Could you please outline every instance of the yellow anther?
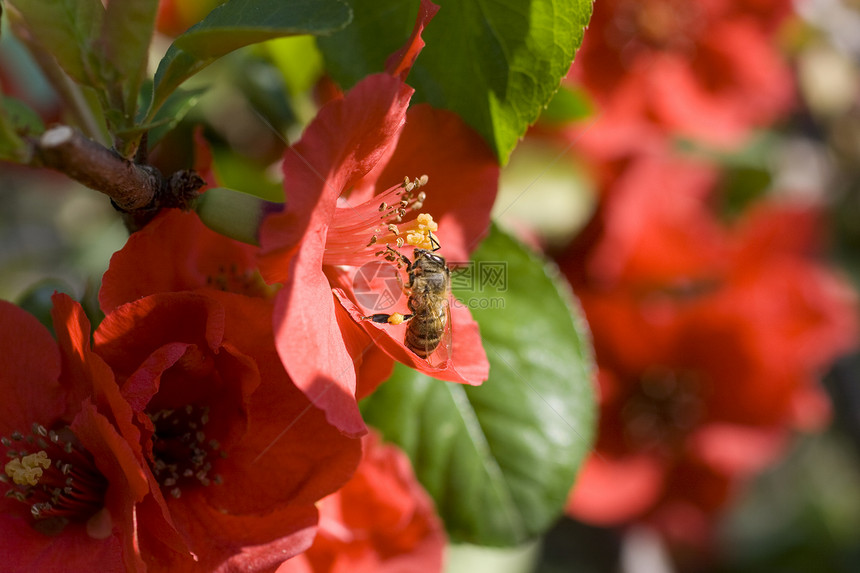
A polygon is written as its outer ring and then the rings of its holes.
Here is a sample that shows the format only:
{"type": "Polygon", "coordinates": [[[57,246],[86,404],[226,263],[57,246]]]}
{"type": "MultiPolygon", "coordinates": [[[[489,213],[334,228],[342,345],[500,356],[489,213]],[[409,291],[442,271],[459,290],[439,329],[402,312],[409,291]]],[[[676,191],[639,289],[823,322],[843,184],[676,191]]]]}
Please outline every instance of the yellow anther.
{"type": "Polygon", "coordinates": [[[430,231],[434,232],[438,230],[438,224],[433,219],[432,215],[426,213],[422,213],[418,215],[416,220],[420,228],[425,228],[430,231]]]}
{"type": "Polygon", "coordinates": [[[426,235],[419,233],[409,233],[407,236],[407,243],[418,248],[431,249],[431,243],[429,239],[426,235]]]}
{"type": "Polygon", "coordinates": [[[435,246],[432,237],[432,233],[438,230],[438,223],[435,222],[430,214],[424,213],[420,213],[413,224],[406,231],[406,243],[419,248],[427,249],[431,249],[435,246]]]}
{"type": "Polygon", "coordinates": [[[400,324],[404,322],[404,315],[397,313],[392,313],[386,321],[390,324],[396,325],[400,324]]]}
{"type": "Polygon", "coordinates": [[[52,463],[44,450],[21,457],[13,459],[6,464],[4,468],[6,474],[12,479],[15,484],[33,486],[38,484],[39,480],[43,474],[43,470],[49,468],[52,463]]]}

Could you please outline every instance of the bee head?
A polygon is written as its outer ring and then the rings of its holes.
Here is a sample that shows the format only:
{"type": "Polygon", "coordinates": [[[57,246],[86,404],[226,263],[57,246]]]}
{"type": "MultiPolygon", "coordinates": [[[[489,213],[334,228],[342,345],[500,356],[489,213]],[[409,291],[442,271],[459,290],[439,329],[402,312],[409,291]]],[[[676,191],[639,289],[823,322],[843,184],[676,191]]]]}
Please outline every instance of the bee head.
{"type": "Polygon", "coordinates": [[[445,266],[446,264],[445,260],[442,256],[437,255],[431,250],[416,248],[413,254],[413,260],[416,262],[420,260],[424,260],[435,264],[441,266],[445,266]]]}

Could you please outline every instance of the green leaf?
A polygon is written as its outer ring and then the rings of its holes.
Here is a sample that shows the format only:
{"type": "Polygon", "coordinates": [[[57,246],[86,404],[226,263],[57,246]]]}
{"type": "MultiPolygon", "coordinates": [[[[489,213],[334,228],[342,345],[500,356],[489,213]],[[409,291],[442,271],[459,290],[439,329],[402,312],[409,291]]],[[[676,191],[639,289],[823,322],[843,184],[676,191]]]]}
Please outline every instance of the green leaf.
{"type": "Polygon", "coordinates": [[[151,124],[139,127],[144,128],[149,127],[148,142],[149,149],[153,148],[168,132],[175,128],[190,111],[195,107],[206,90],[204,87],[188,90],[178,89],[170,95],[153,119],[151,124]]]}
{"type": "Polygon", "coordinates": [[[251,245],[259,245],[258,232],[264,218],[268,213],[281,208],[281,205],[261,199],[254,195],[226,188],[218,187],[208,189],[196,200],[195,209],[202,222],[211,229],[221,234],[251,245]]]}
{"type": "Polygon", "coordinates": [[[115,99],[114,104],[123,110],[126,120],[125,125],[130,124],[135,114],[139,90],[145,78],[149,51],[159,0],[136,0],[134,1],[115,1],[108,4],[100,36],[107,85],[111,86],[115,99]]]}
{"type": "Polygon", "coordinates": [[[8,160],[16,162],[24,162],[28,161],[25,142],[19,137],[6,114],[5,109],[0,109],[0,160],[8,160]]]}
{"type": "Polygon", "coordinates": [[[284,203],[284,187],[282,182],[271,179],[267,174],[265,169],[258,163],[232,151],[221,147],[213,147],[212,151],[213,159],[213,168],[218,182],[229,189],[241,189],[243,193],[257,197],[269,202],[284,203]]]}
{"type": "Polygon", "coordinates": [[[159,64],[155,77],[155,93],[150,115],[154,114],[169,94],[184,81],[220,57],[238,48],[278,37],[302,34],[328,34],[340,29],[348,24],[352,16],[350,9],[342,0],[230,0],[215,9],[204,19],[175,40],[159,64]]]}
{"type": "Polygon", "coordinates": [[[281,73],[289,93],[294,96],[312,88],[325,71],[322,56],[311,36],[298,36],[273,40],[264,44],[272,61],[281,73]]]}
{"type": "Polygon", "coordinates": [[[317,43],[325,59],[327,72],[344,88],[349,88],[367,75],[383,71],[387,58],[403,46],[410,35],[417,15],[419,4],[418,0],[405,1],[391,0],[347,0],[353,10],[354,16],[352,23],[341,31],[326,37],[317,38],[317,43]]]}
{"type": "Polygon", "coordinates": [[[37,112],[21,101],[7,96],[0,95],[0,158],[21,163],[29,163],[31,151],[29,146],[21,136],[36,136],[44,132],[44,125],[37,112]]]}
{"type": "MultiPolygon", "coordinates": [[[[422,36],[426,44],[407,81],[417,90],[413,101],[422,101],[457,112],[484,137],[504,164],[519,139],[549,102],[569,68],[591,15],[593,0],[435,0],[441,8],[422,36]]],[[[401,0],[350,0],[357,18],[346,31],[320,43],[333,76],[347,88],[366,74],[382,70],[386,57],[404,42],[413,23],[404,19],[405,9],[401,0]]],[[[414,7],[410,13],[413,20],[416,12],[414,7]]]]}
{"type": "Polygon", "coordinates": [[[523,545],[511,548],[492,548],[463,544],[450,544],[446,549],[446,562],[445,573],[473,573],[477,571],[491,571],[495,573],[534,573],[536,564],[541,553],[541,544],[539,539],[523,545]]]}
{"type": "Polygon", "coordinates": [[[74,79],[79,83],[96,87],[100,86],[99,58],[93,50],[94,40],[99,37],[105,12],[100,0],[9,0],[8,4],[19,12],[24,24],[31,33],[35,41],[54,57],[59,65],[74,79]]]}
{"type": "Polygon", "coordinates": [[[13,128],[20,134],[30,136],[36,136],[41,134],[45,129],[43,121],[37,112],[22,101],[12,97],[4,96],[0,96],[0,104],[2,104],[3,112],[9,119],[13,128]]]}
{"type": "Polygon", "coordinates": [[[410,456],[419,479],[434,499],[453,542],[501,546],[514,546],[544,533],[560,515],[579,467],[593,440],[595,420],[595,401],[592,383],[594,368],[586,326],[567,287],[544,262],[496,228],[475,254],[467,278],[477,279],[472,289],[456,287],[465,280],[455,275],[455,291],[481,325],[482,340],[491,364],[489,380],[478,388],[438,381],[398,364],[392,378],[361,404],[366,421],[381,430],[386,440],[399,444],[410,456]]]}

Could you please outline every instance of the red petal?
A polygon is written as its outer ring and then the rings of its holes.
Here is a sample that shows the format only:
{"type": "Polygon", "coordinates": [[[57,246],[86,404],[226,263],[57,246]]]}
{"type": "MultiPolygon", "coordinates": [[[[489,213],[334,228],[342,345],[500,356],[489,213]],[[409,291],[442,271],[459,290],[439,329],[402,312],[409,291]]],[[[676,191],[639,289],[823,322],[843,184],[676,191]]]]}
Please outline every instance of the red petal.
{"type": "Polygon", "coordinates": [[[100,472],[108,479],[108,486],[105,499],[105,506],[109,511],[114,530],[119,532],[123,548],[123,559],[129,571],[141,571],[145,570],[137,545],[138,525],[134,518],[134,505],[142,500],[149,492],[149,484],[140,460],[138,444],[131,444],[118,434],[115,427],[103,416],[98,413],[93,405],[86,401],[79,414],[71,425],[72,430],[81,443],[93,456],[100,472]]]}
{"type": "Polygon", "coordinates": [[[452,354],[440,367],[434,367],[426,360],[419,357],[405,346],[403,342],[406,327],[406,323],[400,325],[378,324],[368,320],[363,320],[369,313],[352,302],[340,288],[333,290],[342,306],[384,352],[396,360],[437,379],[474,385],[479,385],[488,378],[489,366],[481,341],[478,324],[473,320],[469,311],[464,305],[456,303],[451,304],[452,354]]]}
{"type": "Polygon", "coordinates": [[[470,312],[465,305],[455,302],[452,306],[451,312],[453,344],[452,371],[452,379],[445,376],[435,376],[444,380],[457,381],[461,380],[468,384],[477,385],[488,379],[489,371],[489,365],[481,338],[479,325],[472,317],[470,312]]]}
{"type": "Polygon", "coordinates": [[[324,412],[312,406],[307,398],[289,379],[276,351],[270,324],[272,311],[271,305],[258,299],[223,293],[217,296],[226,309],[225,347],[237,346],[234,352],[242,352],[253,359],[261,380],[260,387],[250,396],[248,407],[248,430],[243,439],[230,450],[229,455],[217,468],[224,482],[210,491],[212,505],[234,513],[252,513],[289,504],[310,504],[340,487],[352,475],[360,456],[360,441],[345,436],[327,421],[324,412]],[[248,491],[255,491],[253,496],[246,495],[248,491]]]}
{"type": "Polygon", "coordinates": [[[106,416],[115,427],[117,432],[125,438],[132,447],[137,455],[141,456],[139,429],[133,423],[133,414],[132,405],[123,397],[112,370],[105,361],[91,350],[90,341],[90,323],[79,304],[63,294],[55,294],[53,298],[54,306],[52,313],[58,341],[63,359],[63,373],[62,378],[71,391],[68,401],[70,415],[78,412],[84,400],[91,401],[102,415],[106,416]]]}
{"type": "Polygon", "coordinates": [[[738,477],[749,476],[762,470],[776,460],[785,451],[789,437],[787,432],[778,426],[764,427],[744,426],[725,423],[712,423],[699,428],[688,438],[687,453],[691,458],[700,460],[717,473],[738,477]]]}
{"type": "Polygon", "coordinates": [[[301,256],[294,259],[293,271],[299,276],[277,295],[274,313],[276,346],[282,362],[289,376],[315,406],[325,411],[329,422],[348,435],[361,436],[366,430],[355,399],[355,365],[345,346],[335,313],[331,288],[320,266],[314,264],[303,265],[301,256]]]}
{"type": "MultiPolygon", "coordinates": [[[[123,393],[134,403],[140,428],[151,431],[152,427],[145,412],[153,413],[163,409],[178,409],[190,404],[204,405],[210,408],[210,423],[206,434],[226,448],[245,434],[247,419],[247,402],[260,383],[259,373],[253,360],[224,340],[226,309],[220,302],[210,297],[192,293],[161,293],[123,305],[107,316],[95,335],[97,349],[121,376],[123,393]]],[[[268,319],[256,326],[267,330],[268,319]]],[[[248,298],[238,295],[229,295],[239,300],[248,298]]]]}
{"type": "Polygon", "coordinates": [[[269,571],[284,561],[306,550],[311,544],[316,533],[317,511],[311,504],[270,511],[256,515],[231,515],[209,505],[197,494],[197,489],[184,504],[174,506],[172,510],[187,529],[196,559],[175,554],[159,555],[158,570],[169,571],[173,573],[208,573],[214,571],[269,571]]]}
{"type": "Polygon", "coordinates": [[[360,457],[360,441],[346,436],[326,420],[326,413],[312,405],[309,400],[282,375],[251,397],[249,432],[218,468],[224,483],[211,493],[219,497],[211,502],[235,513],[246,513],[291,505],[312,504],[342,486],[352,475],[360,457]],[[254,491],[254,496],[248,496],[247,491],[254,491]]]}
{"type": "Polygon", "coordinates": [[[339,195],[351,186],[377,163],[400,129],[412,90],[397,79],[384,73],[367,78],[354,87],[344,99],[332,101],[322,108],[299,142],[288,150],[284,163],[287,201],[284,212],[268,217],[261,230],[261,268],[268,281],[281,281],[285,283],[276,300],[274,323],[278,351],[289,375],[315,404],[325,410],[331,422],[348,434],[359,435],[366,431],[355,401],[355,380],[354,365],[345,347],[336,320],[330,288],[322,270],[322,261],[327,233],[339,195]]]}
{"type": "Polygon", "coordinates": [[[357,378],[356,399],[360,400],[370,394],[383,382],[389,378],[393,370],[394,362],[387,354],[378,348],[360,325],[356,323],[342,305],[336,304],[335,310],[339,326],[348,350],[356,367],[357,378]]]}
{"type": "Polygon", "coordinates": [[[420,5],[415,25],[411,35],[406,44],[399,50],[390,56],[386,62],[386,70],[393,75],[405,81],[408,74],[414,62],[423,48],[425,43],[421,37],[421,34],[426,26],[438,11],[440,7],[427,0],[420,0],[420,5]]]}
{"type": "Polygon", "coordinates": [[[104,414],[110,411],[122,418],[130,417],[130,410],[121,397],[112,371],[102,358],[91,351],[90,340],[91,325],[81,306],[65,294],[58,293],[52,296],[54,305],[52,312],[54,327],[63,360],[63,371],[61,380],[70,392],[68,400],[70,414],[76,412],[84,398],[91,398],[104,414]]]}
{"type": "Polygon", "coordinates": [[[394,366],[394,362],[391,357],[378,347],[373,345],[363,354],[362,361],[357,376],[357,380],[356,399],[360,400],[370,395],[377,387],[391,376],[394,366]]]}
{"type": "Polygon", "coordinates": [[[168,342],[186,342],[196,344],[203,350],[216,351],[221,345],[224,334],[224,308],[210,297],[188,293],[163,293],[146,297],[120,307],[109,313],[94,334],[96,350],[117,372],[129,377],[156,350],[168,342]]]}
{"type": "Polygon", "coordinates": [[[433,501],[416,479],[407,456],[394,446],[381,444],[377,436],[372,434],[364,439],[364,456],[356,474],[342,489],[320,503],[320,528],[314,544],[298,562],[288,562],[278,569],[279,573],[296,573],[308,571],[308,565],[313,564],[312,571],[348,571],[352,573],[397,573],[410,571],[431,572],[441,571],[446,538],[443,526],[436,513],[433,501]]]}
{"type": "Polygon", "coordinates": [[[718,272],[726,254],[726,237],[706,202],[717,173],[705,164],[663,156],[646,156],[631,163],[610,189],[601,212],[604,220],[604,234],[587,263],[587,268],[595,280],[612,282],[625,278],[648,282],[666,282],[685,277],[711,277],[718,272]]]}
{"type": "MultiPolygon", "coordinates": [[[[136,569],[127,569],[127,565],[123,560],[122,544],[118,531],[111,537],[101,540],[92,539],[87,535],[84,524],[69,524],[60,535],[48,536],[32,528],[28,519],[16,517],[0,502],[0,552],[4,560],[3,568],[9,573],[66,573],[70,571],[135,571],[136,569]]],[[[4,503],[14,503],[20,506],[20,502],[10,500],[4,503]]]]}
{"type": "Polygon", "coordinates": [[[152,398],[158,391],[161,381],[161,375],[179,361],[189,349],[190,344],[182,342],[168,343],[154,351],[128,378],[123,384],[122,391],[124,397],[135,411],[140,412],[144,410],[152,398]]]}
{"type": "Polygon", "coordinates": [[[378,175],[371,173],[367,178],[376,183],[375,187],[378,192],[403,180],[404,176],[429,175],[428,184],[421,189],[427,196],[421,211],[431,214],[439,225],[437,234],[441,247],[440,253],[452,264],[469,260],[469,255],[478,245],[489,229],[490,217],[498,186],[499,167],[495,156],[480,136],[453,112],[435,109],[426,104],[418,104],[409,109],[405,126],[392,155],[385,165],[377,168],[378,175]]]}
{"type": "Polygon", "coordinates": [[[199,289],[208,286],[217,286],[217,281],[229,279],[255,269],[254,258],[258,249],[223,236],[205,227],[194,213],[184,213],[173,209],[165,211],[143,229],[131,235],[123,248],[112,256],[108,271],[104,275],[99,297],[101,309],[107,314],[120,305],[156,293],[199,289]],[[141,272],[141,269],[158,269],[158,272],[141,272]]]}
{"type": "Polygon", "coordinates": [[[392,144],[405,119],[405,112],[413,91],[398,79],[386,74],[376,74],[361,81],[342,99],[334,100],[325,105],[307,128],[301,140],[287,150],[283,164],[286,200],[284,211],[267,217],[261,228],[260,236],[263,253],[260,262],[261,269],[268,282],[286,282],[290,261],[300,246],[313,252],[313,258],[321,260],[327,230],[334,212],[337,198],[374,167],[392,144]]]}
{"type": "Polygon", "coordinates": [[[666,469],[654,458],[646,455],[639,455],[621,459],[610,459],[598,453],[589,457],[571,493],[566,512],[577,519],[593,524],[604,525],[623,523],[643,514],[658,501],[664,485],[666,469]]]}
{"type": "Polygon", "coordinates": [[[46,422],[54,420],[62,414],[65,406],[65,393],[58,381],[61,369],[60,355],[57,346],[48,330],[34,317],[24,310],[8,302],[0,300],[0,378],[0,388],[4,394],[0,404],[0,435],[8,435],[14,430],[27,431],[35,420],[46,422]]]}

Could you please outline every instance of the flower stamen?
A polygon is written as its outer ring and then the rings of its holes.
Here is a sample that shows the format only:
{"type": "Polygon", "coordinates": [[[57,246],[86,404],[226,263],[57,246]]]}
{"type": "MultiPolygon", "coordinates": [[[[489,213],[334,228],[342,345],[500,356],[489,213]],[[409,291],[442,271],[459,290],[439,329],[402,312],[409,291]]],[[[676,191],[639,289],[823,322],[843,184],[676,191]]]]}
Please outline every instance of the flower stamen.
{"type": "Polygon", "coordinates": [[[399,248],[411,243],[409,237],[409,233],[418,233],[412,239],[415,244],[430,248],[432,243],[420,222],[410,221],[405,229],[401,227],[408,215],[422,208],[426,199],[426,192],[419,190],[430,180],[426,174],[413,180],[406,176],[403,181],[369,200],[357,205],[340,204],[326,239],[326,248],[323,264],[330,265],[359,266],[367,262],[372,257],[386,252],[385,246],[395,245],[399,248]],[[423,239],[417,235],[425,235],[423,239]],[[371,235],[368,239],[368,229],[371,235]]]}
{"type": "Polygon", "coordinates": [[[5,496],[29,505],[31,516],[38,522],[52,519],[51,530],[60,529],[69,521],[85,521],[102,509],[108,482],[95,465],[91,455],[81,448],[74,434],[66,427],[54,432],[39,424],[33,424],[29,435],[16,431],[7,437],[3,437],[0,442],[6,449],[6,457],[11,459],[5,465],[0,480],[8,486],[5,496]]]}
{"type": "Polygon", "coordinates": [[[210,476],[214,459],[224,455],[217,440],[208,437],[204,428],[209,420],[209,406],[188,405],[181,409],[163,409],[149,416],[155,427],[153,438],[153,460],[151,464],[153,474],[169,495],[175,498],[181,497],[182,488],[200,485],[207,486],[214,482],[220,484],[220,476],[210,476]]]}
{"type": "Polygon", "coordinates": [[[4,469],[7,475],[12,478],[13,482],[17,485],[25,485],[36,486],[43,474],[44,470],[50,467],[51,461],[43,449],[33,454],[26,455],[20,458],[14,458],[5,465],[4,469]]]}

